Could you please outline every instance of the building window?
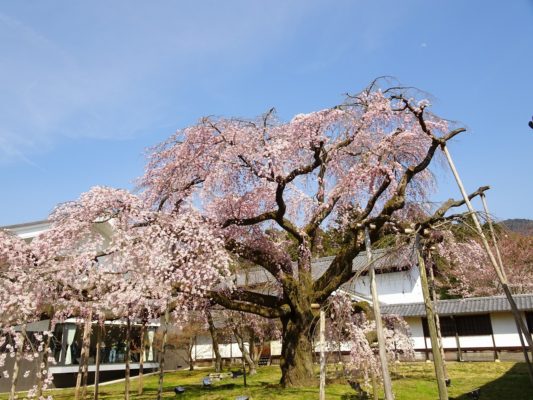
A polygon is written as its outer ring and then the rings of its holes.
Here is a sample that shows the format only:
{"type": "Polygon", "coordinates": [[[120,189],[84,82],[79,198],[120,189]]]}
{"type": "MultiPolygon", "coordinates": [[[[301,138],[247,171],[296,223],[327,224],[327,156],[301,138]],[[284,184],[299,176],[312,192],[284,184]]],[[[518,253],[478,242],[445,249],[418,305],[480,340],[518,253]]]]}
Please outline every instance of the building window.
{"type": "Polygon", "coordinates": [[[527,324],[529,332],[529,333],[533,333],[533,312],[529,311],[525,313],[527,324]]]}
{"type": "Polygon", "coordinates": [[[457,331],[460,336],[492,335],[492,329],[490,317],[487,313],[484,315],[477,315],[463,316],[455,317],[457,327],[457,331]]]}
{"type": "MultiPolygon", "coordinates": [[[[488,335],[492,335],[492,327],[489,313],[482,315],[476,315],[458,316],[452,317],[448,316],[440,317],[441,333],[443,337],[455,336],[456,332],[460,336],[467,336],[488,335]]],[[[425,336],[429,338],[429,331],[426,317],[422,319],[423,330],[425,336]]]]}
{"type": "MultiPolygon", "coordinates": [[[[442,316],[444,317],[439,317],[441,332],[442,337],[446,337],[455,336],[456,331],[455,328],[455,323],[451,317],[447,316],[442,316]]],[[[422,318],[423,329],[425,337],[429,337],[429,330],[427,322],[427,318],[422,318]]]]}

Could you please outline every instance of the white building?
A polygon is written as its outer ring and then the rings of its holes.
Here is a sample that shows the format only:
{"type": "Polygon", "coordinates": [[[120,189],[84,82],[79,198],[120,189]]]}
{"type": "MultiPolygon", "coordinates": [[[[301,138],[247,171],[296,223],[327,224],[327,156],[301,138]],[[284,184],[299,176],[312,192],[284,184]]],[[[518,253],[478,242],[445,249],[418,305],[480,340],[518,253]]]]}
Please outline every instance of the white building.
{"type": "MultiPolygon", "coordinates": [[[[439,315],[445,353],[447,359],[452,360],[467,361],[488,360],[522,360],[521,344],[514,318],[510,310],[509,304],[505,296],[495,296],[448,300],[437,301],[436,310],[439,315]]],[[[421,358],[430,358],[431,347],[423,303],[418,302],[409,304],[390,304],[382,308],[382,312],[402,316],[410,326],[415,349],[421,358]]],[[[533,294],[526,294],[513,296],[529,329],[529,333],[533,334],[533,294]]]]}
{"type": "MultiPolygon", "coordinates": [[[[441,324],[446,358],[450,360],[523,360],[520,339],[508,302],[503,296],[450,300],[442,300],[437,302],[436,308],[441,317],[441,324]]],[[[375,250],[376,282],[382,313],[402,316],[410,326],[416,356],[419,360],[431,358],[431,345],[425,321],[425,312],[418,266],[402,264],[394,255],[390,255],[382,250],[375,250]]],[[[371,302],[369,277],[365,272],[367,265],[366,253],[362,253],[354,261],[354,271],[364,271],[353,280],[342,286],[341,290],[351,294],[355,299],[371,302]]],[[[258,287],[275,279],[262,268],[255,268],[240,274],[236,277],[237,286],[258,287]]],[[[529,328],[529,332],[533,334],[533,294],[514,296],[518,307],[529,328]]],[[[198,360],[210,360],[214,357],[210,337],[206,335],[198,338],[195,354],[198,360]]],[[[325,272],[334,257],[324,257],[314,261],[312,265],[313,278],[317,279],[325,272]]],[[[225,345],[223,357],[241,357],[237,345],[225,345]]],[[[281,342],[273,341],[270,345],[270,357],[275,358],[281,356],[281,342]]]]}
{"type": "MultiPolygon", "coordinates": [[[[495,359],[518,359],[521,355],[520,339],[508,304],[504,296],[439,301],[436,307],[440,315],[443,338],[443,345],[448,359],[466,360],[495,359]]],[[[430,358],[431,347],[425,323],[425,315],[418,267],[389,254],[382,250],[374,250],[377,287],[383,313],[396,314],[404,317],[410,327],[416,353],[419,359],[430,358]]],[[[370,302],[369,278],[365,271],[368,265],[366,255],[362,253],[353,262],[354,271],[360,272],[355,279],[344,285],[341,289],[358,299],[370,302]]],[[[74,336],[80,333],[73,320],[61,327],[61,349],[58,353],[57,373],[73,373],[78,367],[68,362],[65,348],[71,346],[74,336]]],[[[262,289],[275,279],[262,268],[251,268],[235,276],[236,286],[262,289]]],[[[49,228],[48,221],[38,221],[31,223],[2,227],[28,241],[49,228]]],[[[210,335],[197,336],[193,357],[199,361],[208,361],[214,358],[210,335]]],[[[518,307],[527,323],[530,333],[533,332],[533,294],[515,296],[518,307]]],[[[315,280],[324,273],[334,257],[323,257],[312,262],[312,275],[315,280]]],[[[241,353],[236,343],[219,345],[222,357],[227,359],[240,358],[241,353]]],[[[281,342],[270,342],[269,357],[278,357],[281,353],[281,342]]],[[[113,364],[102,369],[123,370],[125,365],[115,359],[113,364]]],[[[156,356],[152,357],[145,358],[153,362],[148,368],[157,368],[156,356]]],[[[132,369],[139,368],[134,362],[132,369]]]]}

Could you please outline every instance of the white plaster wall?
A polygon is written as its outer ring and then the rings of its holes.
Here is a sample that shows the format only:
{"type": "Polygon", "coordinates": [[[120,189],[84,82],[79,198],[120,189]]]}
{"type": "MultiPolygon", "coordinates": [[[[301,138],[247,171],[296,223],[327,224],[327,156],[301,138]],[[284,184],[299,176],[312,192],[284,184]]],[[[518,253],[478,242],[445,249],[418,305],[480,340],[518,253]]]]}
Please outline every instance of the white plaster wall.
{"type": "MultiPolygon", "coordinates": [[[[520,341],[517,332],[513,316],[510,312],[502,312],[490,314],[496,347],[516,347],[520,346],[520,341]]],[[[409,317],[404,318],[410,327],[415,349],[420,350],[425,349],[423,335],[422,320],[418,317],[409,317]]],[[[492,337],[489,335],[483,335],[481,336],[462,336],[459,338],[461,347],[466,348],[482,348],[493,347],[492,337]]],[[[456,338],[452,336],[443,338],[443,345],[445,349],[457,349],[456,338]]],[[[429,338],[426,338],[426,345],[429,350],[431,347],[431,342],[429,338]]]]}
{"type": "Polygon", "coordinates": [[[228,358],[232,357],[231,346],[231,344],[219,344],[219,351],[221,355],[222,358],[228,358]]]}
{"type": "Polygon", "coordinates": [[[209,359],[213,358],[212,345],[210,344],[198,344],[194,346],[193,351],[193,356],[195,360],[208,359],[209,359]]]}
{"type": "Polygon", "coordinates": [[[519,346],[521,345],[514,319],[511,313],[507,312],[508,313],[494,313],[490,315],[492,325],[494,334],[495,342],[497,347],[504,347],[519,346]]]}
{"type": "Polygon", "coordinates": [[[270,344],[271,356],[279,356],[281,355],[281,351],[282,345],[280,340],[275,340],[277,341],[271,341],[270,344]]]}
{"type": "Polygon", "coordinates": [[[460,346],[463,348],[472,348],[493,347],[493,344],[491,335],[481,335],[479,336],[460,336],[459,339],[460,346]]]}
{"type": "Polygon", "coordinates": [[[9,230],[18,236],[28,241],[50,229],[51,223],[46,221],[42,221],[31,224],[25,224],[21,226],[10,229],[9,230]]]}
{"type": "MultiPolygon", "coordinates": [[[[197,343],[193,349],[193,357],[195,357],[195,360],[209,359],[213,359],[214,357],[213,347],[210,338],[204,337],[197,337],[197,343]]],[[[237,343],[232,343],[230,344],[220,344],[219,348],[222,358],[239,358],[243,356],[239,348],[237,343]]],[[[248,343],[245,343],[245,348],[249,349],[248,343]]]]}
{"type": "Polygon", "coordinates": [[[425,349],[423,332],[422,321],[420,317],[406,317],[405,320],[410,327],[411,335],[414,345],[415,350],[425,349]]]}
{"type": "MultiPolygon", "coordinates": [[[[376,275],[376,281],[379,300],[383,303],[388,304],[400,304],[418,302],[422,302],[423,300],[419,276],[419,271],[416,266],[407,271],[391,272],[376,275]]],[[[370,284],[368,276],[361,276],[356,281],[354,287],[355,291],[366,296],[370,296],[370,284]]]]}
{"type": "Polygon", "coordinates": [[[450,336],[448,337],[443,337],[442,340],[444,349],[455,349],[457,348],[456,341],[456,337],[454,336],[450,336]]]}

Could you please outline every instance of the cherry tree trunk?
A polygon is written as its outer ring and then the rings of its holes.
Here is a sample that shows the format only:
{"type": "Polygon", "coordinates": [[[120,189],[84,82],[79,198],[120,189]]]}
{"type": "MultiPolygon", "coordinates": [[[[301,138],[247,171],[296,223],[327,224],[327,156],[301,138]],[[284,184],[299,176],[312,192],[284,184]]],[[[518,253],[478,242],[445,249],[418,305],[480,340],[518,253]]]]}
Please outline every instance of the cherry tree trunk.
{"type": "Polygon", "coordinates": [[[212,315],[210,311],[207,311],[207,320],[212,341],[212,347],[214,352],[215,358],[215,372],[222,372],[222,359],[219,348],[218,337],[212,315]]]}
{"type": "Polygon", "coordinates": [[[52,336],[53,318],[54,318],[53,313],[50,316],[50,320],[48,330],[50,334],[46,336],[44,343],[42,364],[42,368],[40,368],[40,375],[36,395],[38,399],[42,397],[43,391],[44,382],[48,375],[50,350],[51,336],[52,336]]]}
{"type": "Polygon", "coordinates": [[[313,351],[309,334],[312,330],[312,319],[301,316],[293,316],[288,318],[282,318],[282,347],[280,365],[282,371],[282,375],[280,383],[284,387],[293,387],[304,386],[314,381],[312,350],[313,351]]]}
{"type": "Polygon", "coordinates": [[[75,396],[75,400],[78,400],[80,397],[80,391],[82,383],[82,379],[86,366],[86,358],[88,358],[89,347],[90,341],[90,336],[92,320],[92,313],[89,313],[85,321],[83,334],[81,355],[80,358],[80,363],[79,367],[76,381],[75,396]]]}
{"type": "Polygon", "coordinates": [[[20,365],[23,355],[23,351],[25,343],[26,335],[26,324],[23,324],[21,331],[21,335],[22,335],[20,348],[17,349],[13,370],[11,384],[11,388],[10,393],[9,400],[13,400],[16,399],[16,386],[18,381],[20,365]]]}
{"type": "Polygon", "coordinates": [[[82,399],[86,399],[87,395],[88,373],[89,360],[90,342],[90,337],[89,339],[89,344],[87,345],[86,354],[83,363],[82,385],[81,396],[82,399]]]}
{"type": "Polygon", "coordinates": [[[244,341],[244,337],[242,336],[241,332],[234,331],[235,337],[237,341],[237,343],[242,354],[243,361],[248,365],[249,369],[249,375],[253,375],[257,373],[256,366],[248,350],[246,349],[244,341]]]}
{"type": "Polygon", "coordinates": [[[187,349],[189,367],[189,371],[194,371],[194,367],[195,361],[193,356],[193,352],[195,344],[196,338],[195,336],[190,336],[189,341],[187,349]]]}
{"type": "Polygon", "coordinates": [[[263,338],[263,340],[258,340],[258,339],[254,332],[252,332],[250,336],[250,354],[255,364],[258,365],[259,362],[261,357],[265,342],[263,338]]]}

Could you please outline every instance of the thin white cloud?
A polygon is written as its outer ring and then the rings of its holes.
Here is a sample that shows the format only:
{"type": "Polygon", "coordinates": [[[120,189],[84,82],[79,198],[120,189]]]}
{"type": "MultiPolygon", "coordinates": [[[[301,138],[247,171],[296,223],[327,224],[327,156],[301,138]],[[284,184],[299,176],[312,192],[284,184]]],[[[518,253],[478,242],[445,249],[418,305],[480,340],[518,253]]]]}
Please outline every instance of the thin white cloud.
{"type": "Polygon", "coordinates": [[[0,101],[0,161],[10,161],[25,158],[30,154],[48,149],[64,137],[85,137],[107,139],[128,137],[143,129],[148,129],[157,116],[158,90],[165,90],[165,85],[177,87],[194,77],[200,67],[215,71],[217,66],[232,65],[245,66],[267,56],[268,51],[283,41],[291,27],[290,21],[298,4],[271,6],[245,3],[237,10],[214,3],[212,7],[173,7],[167,11],[138,2],[137,7],[129,7],[129,2],[114,7],[105,2],[98,6],[106,8],[97,13],[93,4],[85,9],[65,9],[65,15],[52,15],[47,19],[32,19],[24,12],[0,15],[1,88],[0,101]]]}

